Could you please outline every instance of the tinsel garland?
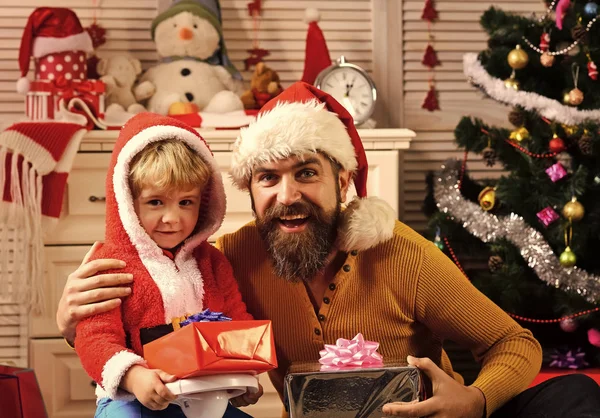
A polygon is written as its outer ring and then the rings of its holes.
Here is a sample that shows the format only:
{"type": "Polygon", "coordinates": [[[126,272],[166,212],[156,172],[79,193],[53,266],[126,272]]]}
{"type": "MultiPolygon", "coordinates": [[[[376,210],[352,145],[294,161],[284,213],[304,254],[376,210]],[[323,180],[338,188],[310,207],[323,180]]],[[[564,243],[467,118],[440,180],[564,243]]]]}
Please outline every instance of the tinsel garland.
{"type": "Polygon", "coordinates": [[[506,87],[503,80],[491,76],[482,65],[476,53],[468,53],[463,56],[463,69],[471,84],[475,85],[493,99],[502,103],[513,106],[520,106],[527,110],[536,112],[540,115],[554,121],[569,125],[575,125],[580,124],[586,121],[600,121],[600,110],[578,110],[577,108],[563,105],[557,101],[533,92],[519,91],[506,87]]]}
{"type": "Polygon", "coordinates": [[[591,303],[598,303],[600,299],[600,278],[576,267],[567,268],[562,266],[550,246],[544,239],[541,233],[527,224],[521,216],[513,213],[507,216],[499,217],[483,210],[479,205],[464,198],[459,189],[459,178],[461,167],[461,161],[452,158],[446,162],[436,176],[434,183],[434,196],[439,210],[461,223],[468,232],[486,243],[492,242],[503,238],[511,241],[519,250],[522,257],[535,272],[539,278],[547,284],[561,289],[568,292],[575,292],[591,303]]]}

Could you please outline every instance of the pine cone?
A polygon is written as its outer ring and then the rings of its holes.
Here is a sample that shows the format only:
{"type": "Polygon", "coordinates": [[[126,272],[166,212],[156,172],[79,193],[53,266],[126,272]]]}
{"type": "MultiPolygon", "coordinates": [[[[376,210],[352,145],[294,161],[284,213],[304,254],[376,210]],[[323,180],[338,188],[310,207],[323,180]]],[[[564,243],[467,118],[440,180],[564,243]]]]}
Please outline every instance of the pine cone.
{"type": "Polygon", "coordinates": [[[510,123],[517,127],[520,127],[524,125],[525,119],[525,113],[517,109],[513,109],[509,114],[508,118],[510,123]]]}
{"type": "Polygon", "coordinates": [[[487,147],[483,149],[482,154],[483,159],[488,167],[493,167],[495,164],[497,159],[497,155],[496,150],[490,147],[487,147]]]}
{"type": "Polygon", "coordinates": [[[588,135],[584,135],[578,140],[578,145],[583,155],[592,155],[593,151],[593,146],[592,137],[588,135]]]}
{"type": "Polygon", "coordinates": [[[501,257],[497,255],[494,255],[489,258],[488,264],[489,270],[493,273],[501,269],[504,263],[504,261],[501,257]]]}
{"type": "Polygon", "coordinates": [[[576,26],[572,28],[571,32],[572,38],[582,44],[586,44],[589,43],[589,34],[584,26],[580,24],[577,24],[576,26]]]}

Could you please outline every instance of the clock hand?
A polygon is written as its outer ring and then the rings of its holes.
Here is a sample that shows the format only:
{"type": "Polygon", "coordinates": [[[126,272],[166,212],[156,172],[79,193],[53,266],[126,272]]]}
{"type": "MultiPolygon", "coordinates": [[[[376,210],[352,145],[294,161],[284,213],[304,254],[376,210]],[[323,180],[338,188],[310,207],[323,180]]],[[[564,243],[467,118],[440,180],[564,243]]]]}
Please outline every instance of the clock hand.
{"type": "Polygon", "coordinates": [[[343,100],[342,101],[343,106],[346,108],[353,118],[356,114],[356,112],[350,100],[347,96],[344,96],[343,100]]]}

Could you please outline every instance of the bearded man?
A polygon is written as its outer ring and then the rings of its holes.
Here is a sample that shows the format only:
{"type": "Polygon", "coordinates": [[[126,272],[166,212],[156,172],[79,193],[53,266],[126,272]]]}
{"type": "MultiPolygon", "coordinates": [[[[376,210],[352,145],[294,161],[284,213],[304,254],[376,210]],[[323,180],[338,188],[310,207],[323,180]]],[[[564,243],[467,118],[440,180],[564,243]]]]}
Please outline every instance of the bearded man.
{"type": "MultiPolygon", "coordinates": [[[[368,164],[361,141],[350,115],[335,99],[310,85],[296,83],[265,105],[254,123],[241,131],[234,148],[231,174],[236,185],[250,194],[255,220],[234,233],[220,238],[217,244],[230,261],[249,312],[257,319],[269,319],[273,323],[279,367],[270,373],[271,380],[281,396],[285,372],[292,362],[316,361],[324,344],[334,344],[337,338],[350,338],[360,332],[368,339],[378,341],[383,358],[407,359],[431,378],[434,395],[421,403],[394,403],[384,406],[383,413],[396,416],[470,418],[491,417],[600,417],[600,389],[594,381],[582,375],[552,379],[526,391],[541,365],[541,348],[533,336],[472,286],[456,266],[436,246],[396,219],[392,209],[380,199],[366,196],[368,164]],[[471,350],[483,368],[472,386],[465,386],[461,377],[455,372],[442,346],[446,338],[471,350]],[[358,197],[342,207],[353,184],[358,197]]],[[[127,280],[117,275],[96,275],[99,271],[116,266],[114,259],[91,265],[84,264],[69,277],[57,315],[59,327],[67,339],[72,338],[75,323],[91,311],[114,308],[125,294],[118,285],[127,280]],[[102,282],[101,286],[87,284],[90,276],[102,282]]],[[[237,405],[254,402],[256,398],[237,400],[237,405]]]]}

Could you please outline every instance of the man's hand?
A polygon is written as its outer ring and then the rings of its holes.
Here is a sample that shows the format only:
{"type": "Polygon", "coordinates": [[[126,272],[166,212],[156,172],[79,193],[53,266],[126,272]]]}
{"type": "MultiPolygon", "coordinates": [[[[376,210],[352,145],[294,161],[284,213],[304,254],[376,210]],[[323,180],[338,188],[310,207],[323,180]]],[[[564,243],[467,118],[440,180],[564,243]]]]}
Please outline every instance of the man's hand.
{"type": "Polygon", "coordinates": [[[131,283],[133,279],[132,275],[119,273],[109,274],[98,274],[105,270],[123,268],[126,264],[120,260],[110,259],[101,259],[88,262],[94,251],[99,247],[100,243],[96,242],[85,256],[80,266],[74,272],[69,275],[59,303],[56,318],[59,330],[64,337],[72,344],[75,338],[75,330],[78,323],[83,319],[92,315],[109,311],[121,305],[121,298],[129,295],[132,291],[127,285],[131,283]]]}
{"type": "Polygon", "coordinates": [[[384,405],[382,410],[384,414],[391,416],[409,417],[448,418],[482,418],[485,411],[485,398],[483,394],[478,388],[465,386],[450,377],[428,358],[416,358],[408,355],[408,363],[422,370],[430,379],[432,383],[433,393],[432,397],[421,402],[395,402],[384,405]]]}
{"type": "Polygon", "coordinates": [[[164,384],[176,381],[178,378],[159,369],[149,369],[140,365],[133,365],[125,374],[121,383],[122,388],[135,395],[136,399],[146,407],[152,410],[162,410],[167,408],[170,402],[177,398],[164,384]]]}
{"type": "Polygon", "coordinates": [[[258,387],[258,391],[255,393],[247,392],[242,395],[236,397],[231,399],[230,400],[231,405],[235,407],[242,407],[255,404],[263,394],[263,387],[259,382],[258,387]]]}

